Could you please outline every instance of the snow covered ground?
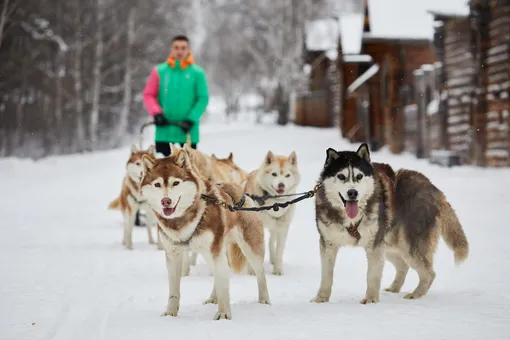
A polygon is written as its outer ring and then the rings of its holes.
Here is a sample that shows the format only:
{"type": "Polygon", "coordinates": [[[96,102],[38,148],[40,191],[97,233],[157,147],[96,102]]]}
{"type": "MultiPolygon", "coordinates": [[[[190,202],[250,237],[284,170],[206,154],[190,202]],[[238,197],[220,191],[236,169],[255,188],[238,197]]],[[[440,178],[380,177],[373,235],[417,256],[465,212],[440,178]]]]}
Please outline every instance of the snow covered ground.
{"type": "MultiPolygon", "coordinates": [[[[212,288],[212,276],[201,258],[189,277],[183,278],[181,307],[179,318],[160,317],[166,306],[168,288],[163,253],[147,243],[145,229],[135,228],[134,251],[121,248],[121,217],[118,212],[105,210],[108,204],[118,193],[129,148],[92,154],[50,158],[37,162],[12,159],[0,160],[0,234],[0,340],[155,339],[370,339],[508,339],[510,332],[510,228],[510,171],[467,167],[448,169],[433,166],[409,156],[396,156],[384,151],[372,154],[374,160],[422,171],[443,190],[459,215],[470,242],[471,252],[469,260],[457,269],[453,263],[453,254],[441,242],[435,264],[437,277],[428,295],[417,301],[403,300],[403,294],[416,288],[417,274],[411,271],[401,294],[381,293],[381,303],[374,305],[361,305],[357,302],[364,296],[366,261],[362,249],[342,249],[339,253],[331,302],[327,304],[313,304],[308,301],[315,296],[319,284],[320,265],[312,199],[300,204],[290,231],[284,262],[285,276],[275,277],[266,269],[272,306],[257,304],[256,279],[250,276],[231,275],[232,321],[211,321],[217,306],[201,304],[212,288]]],[[[253,126],[247,122],[228,125],[208,125],[203,128],[202,150],[224,156],[233,151],[237,162],[247,170],[258,166],[268,149],[285,155],[296,149],[302,172],[301,190],[311,189],[325,160],[325,148],[353,149],[357,147],[341,140],[336,129],[324,130],[297,127],[253,126]]],[[[394,275],[394,268],[387,263],[382,284],[389,285],[394,275]]]]}

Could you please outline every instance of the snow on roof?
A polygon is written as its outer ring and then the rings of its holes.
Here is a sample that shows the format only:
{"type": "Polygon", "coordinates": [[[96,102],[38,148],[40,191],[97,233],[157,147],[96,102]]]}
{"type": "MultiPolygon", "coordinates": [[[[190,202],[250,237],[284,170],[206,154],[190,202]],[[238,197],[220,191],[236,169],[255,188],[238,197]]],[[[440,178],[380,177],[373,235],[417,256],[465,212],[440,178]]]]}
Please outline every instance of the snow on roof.
{"type": "Polygon", "coordinates": [[[337,49],[339,37],[339,33],[337,20],[330,18],[322,19],[308,21],[305,24],[305,32],[306,36],[305,41],[307,51],[325,51],[333,49],[337,49]]]}
{"type": "Polygon", "coordinates": [[[425,39],[432,40],[434,32],[433,17],[429,11],[445,12],[460,15],[466,15],[469,13],[468,0],[392,0],[390,5],[388,0],[368,0],[368,8],[370,19],[370,32],[364,33],[364,37],[369,38],[404,39],[425,39]]]}
{"type": "Polygon", "coordinates": [[[339,21],[340,32],[342,53],[345,54],[359,54],[361,50],[361,46],[363,33],[364,19],[364,13],[346,13],[341,15],[339,21]]]}
{"type": "Polygon", "coordinates": [[[345,63],[353,63],[370,62],[372,61],[372,57],[369,55],[343,55],[343,58],[342,58],[345,63]]]}

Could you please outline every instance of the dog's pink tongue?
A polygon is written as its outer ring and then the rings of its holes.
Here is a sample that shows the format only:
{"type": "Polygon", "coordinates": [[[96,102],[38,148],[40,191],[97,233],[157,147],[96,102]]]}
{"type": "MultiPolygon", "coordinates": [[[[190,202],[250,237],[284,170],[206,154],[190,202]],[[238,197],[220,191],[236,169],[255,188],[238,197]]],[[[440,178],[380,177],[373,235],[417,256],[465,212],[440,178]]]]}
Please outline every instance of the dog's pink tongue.
{"type": "Polygon", "coordinates": [[[346,213],[349,218],[353,219],[357,216],[358,212],[358,205],[357,201],[347,201],[345,207],[346,213]]]}
{"type": "Polygon", "coordinates": [[[166,216],[170,216],[175,212],[175,208],[163,208],[163,212],[166,216]]]}

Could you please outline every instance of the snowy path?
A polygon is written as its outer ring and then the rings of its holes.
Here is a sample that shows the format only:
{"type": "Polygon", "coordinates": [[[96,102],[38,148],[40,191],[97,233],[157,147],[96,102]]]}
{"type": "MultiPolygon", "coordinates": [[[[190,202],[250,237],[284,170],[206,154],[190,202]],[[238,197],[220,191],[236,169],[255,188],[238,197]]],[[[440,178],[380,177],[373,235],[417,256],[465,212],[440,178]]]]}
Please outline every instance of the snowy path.
{"type": "MultiPolygon", "coordinates": [[[[409,156],[394,156],[384,152],[373,154],[372,159],[423,171],[443,190],[459,215],[471,244],[471,257],[459,269],[453,265],[453,255],[442,242],[435,258],[437,277],[428,295],[421,300],[409,301],[403,299],[404,292],[398,295],[382,292],[380,304],[364,306],[357,302],[364,296],[366,263],[362,249],[342,249],[339,254],[331,304],[309,304],[318,287],[320,275],[318,244],[312,200],[301,203],[291,228],[284,260],[285,275],[280,278],[267,274],[272,306],[256,304],[257,293],[255,278],[232,274],[231,283],[232,321],[212,322],[216,306],[201,304],[211,291],[212,279],[202,261],[192,269],[192,276],[183,279],[181,308],[179,318],[160,318],[167,300],[167,280],[163,253],[146,243],[146,234],[144,228],[135,228],[133,252],[121,248],[121,215],[105,209],[118,192],[129,148],[94,154],[51,158],[35,163],[23,160],[0,160],[0,187],[3,197],[0,212],[0,340],[159,339],[322,339],[366,339],[375,337],[383,339],[510,339],[510,249],[508,240],[510,236],[510,171],[478,169],[468,167],[452,169],[439,168],[409,156]]],[[[230,127],[206,126],[200,148],[224,157],[232,150],[238,163],[247,170],[258,166],[269,147],[276,153],[288,154],[295,148],[302,171],[302,191],[312,186],[323,164],[327,147],[356,149],[339,139],[336,130],[242,126],[230,127]]],[[[409,292],[417,283],[417,274],[411,270],[403,290],[409,292]]],[[[393,267],[387,264],[382,284],[388,285],[393,277],[393,267]]]]}

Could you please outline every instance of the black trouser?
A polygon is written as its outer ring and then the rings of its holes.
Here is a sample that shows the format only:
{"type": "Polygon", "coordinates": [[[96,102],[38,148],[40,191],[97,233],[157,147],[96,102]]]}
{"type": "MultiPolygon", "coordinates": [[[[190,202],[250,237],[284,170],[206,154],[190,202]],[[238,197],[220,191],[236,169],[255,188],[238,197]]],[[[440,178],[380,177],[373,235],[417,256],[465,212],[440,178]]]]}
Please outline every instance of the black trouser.
{"type": "MultiPolygon", "coordinates": [[[[170,155],[171,153],[171,151],[169,143],[165,142],[155,142],[156,152],[161,153],[166,157],[170,155]]],[[[197,149],[197,144],[191,144],[191,146],[193,149],[197,149]]],[[[183,147],[185,143],[175,143],[183,147]]]]}

